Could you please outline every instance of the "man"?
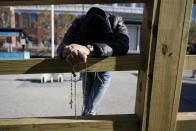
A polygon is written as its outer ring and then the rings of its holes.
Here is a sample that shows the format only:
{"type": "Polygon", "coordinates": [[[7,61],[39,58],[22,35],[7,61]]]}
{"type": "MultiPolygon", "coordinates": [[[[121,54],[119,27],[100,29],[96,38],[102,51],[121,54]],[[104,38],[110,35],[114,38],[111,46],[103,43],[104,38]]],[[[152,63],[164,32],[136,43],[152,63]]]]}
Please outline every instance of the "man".
{"type": "MultiPolygon", "coordinates": [[[[87,14],[75,19],[65,35],[63,41],[58,48],[57,52],[60,57],[64,59],[69,63],[74,66],[83,63],[87,63],[87,56],[91,55],[97,57],[104,57],[115,56],[126,55],[129,47],[128,45],[129,41],[127,29],[121,17],[112,15],[113,14],[108,14],[99,8],[93,7],[87,13],[87,14]]],[[[83,116],[90,115],[97,115],[97,110],[104,95],[106,91],[109,86],[111,79],[111,72],[88,72],[83,78],[83,83],[84,107],[83,116]]]]}

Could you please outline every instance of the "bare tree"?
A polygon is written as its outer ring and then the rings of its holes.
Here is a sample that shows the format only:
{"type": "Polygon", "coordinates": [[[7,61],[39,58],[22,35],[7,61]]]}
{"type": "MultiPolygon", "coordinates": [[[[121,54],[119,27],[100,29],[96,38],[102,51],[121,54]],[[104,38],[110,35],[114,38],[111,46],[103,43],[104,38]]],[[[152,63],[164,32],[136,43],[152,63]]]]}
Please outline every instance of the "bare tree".
{"type": "MultiPolygon", "coordinates": [[[[38,19],[34,24],[35,28],[39,29],[38,30],[39,35],[41,38],[42,43],[46,44],[46,43],[51,40],[51,13],[46,8],[44,11],[39,14],[38,15],[38,19]],[[46,41],[48,41],[47,42],[43,42],[46,41]]],[[[58,44],[63,38],[64,34],[67,30],[70,25],[72,20],[76,18],[77,16],[72,14],[72,15],[68,12],[62,12],[62,13],[54,15],[55,23],[55,43],[58,44]]]]}
{"type": "Polygon", "coordinates": [[[0,8],[0,28],[9,28],[10,26],[10,22],[11,12],[9,8],[0,8]]]}

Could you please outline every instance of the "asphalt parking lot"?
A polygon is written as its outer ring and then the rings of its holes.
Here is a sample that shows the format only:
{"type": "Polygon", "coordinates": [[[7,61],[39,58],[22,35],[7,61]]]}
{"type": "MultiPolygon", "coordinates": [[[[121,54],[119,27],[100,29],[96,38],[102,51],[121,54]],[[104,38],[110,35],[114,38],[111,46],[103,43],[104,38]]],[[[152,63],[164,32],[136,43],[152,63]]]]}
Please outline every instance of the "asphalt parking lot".
{"type": "MultiPolygon", "coordinates": [[[[70,98],[70,73],[66,73],[68,74],[63,74],[64,79],[63,83],[56,82],[50,83],[40,83],[41,74],[27,75],[0,75],[0,118],[10,118],[33,117],[60,116],[72,116],[75,114],[74,109],[70,109],[70,104],[69,106],[70,98]]],[[[136,92],[137,76],[137,71],[127,71],[125,72],[113,72],[113,75],[111,84],[105,95],[103,100],[99,108],[98,113],[99,115],[108,114],[129,114],[134,113],[136,92]]],[[[196,111],[196,78],[190,78],[191,74],[191,71],[185,71],[184,74],[181,99],[180,106],[180,111],[196,111]]],[[[82,90],[81,86],[82,82],[78,80],[77,84],[76,102],[77,108],[77,115],[81,115],[82,105],[82,90]]],[[[79,73],[76,78],[78,79],[79,73]]]]}
{"type": "MultiPolygon", "coordinates": [[[[11,118],[26,117],[61,116],[69,116],[75,114],[74,108],[70,110],[70,104],[69,106],[70,98],[70,73],[64,75],[64,82],[62,83],[55,82],[51,83],[50,82],[46,83],[40,83],[41,74],[29,75],[4,75],[0,76],[0,118],[11,118]]],[[[111,85],[107,91],[99,109],[99,114],[125,114],[134,112],[135,98],[136,93],[137,71],[131,72],[113,72],[113,76],[112,80],[111,85]]],[[[77,111],[77,115],[81,115],[82,106],[82,102],[83,98],[82,93],[81,81],[78,81],[76,91],[77,89],[76,98],[77,111]]]]}

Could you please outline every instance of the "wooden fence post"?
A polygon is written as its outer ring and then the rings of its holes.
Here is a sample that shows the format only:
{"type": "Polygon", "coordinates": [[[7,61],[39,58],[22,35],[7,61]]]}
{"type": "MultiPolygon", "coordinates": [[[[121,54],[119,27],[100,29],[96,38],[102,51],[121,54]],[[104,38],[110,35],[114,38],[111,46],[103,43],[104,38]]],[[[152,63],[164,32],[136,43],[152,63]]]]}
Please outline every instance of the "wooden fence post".
{"type": "Polygon", "coordinates": [[[160,4],[160,9],[159,20],[157,30],[157,41],[155,53],[154,67],[152,77],[152,87],[150,99],[150,105],[148,115],[149,115],[148,128],[149,131],[174,131],[176,124],[176,118],[177,114],[180,94],[182,77],[184,61],[185,58],[186,46],[188,39],[190,20],[193,0],[162,0],[160,4]]]}
{"type": "Polygon", "coordinates": [[[145,57],[145,65],[144,70],[139,70],[138,80],[137,85],[136,104],[135,108],[135,112],[138,116],[141,122],[140,125],[141,130],[144,131],[147,129],[148,125],[148,117],[150,98],[150,90],[152,83],[152,79],[153,67],[154,63],[155,51],[157,35],[157,28],[159,15],[160,5],[160,1],[158,0],[150,0],[145,3],[143,19],[142,32],[140,51],[140,53],[144,55],[145,57]]]}

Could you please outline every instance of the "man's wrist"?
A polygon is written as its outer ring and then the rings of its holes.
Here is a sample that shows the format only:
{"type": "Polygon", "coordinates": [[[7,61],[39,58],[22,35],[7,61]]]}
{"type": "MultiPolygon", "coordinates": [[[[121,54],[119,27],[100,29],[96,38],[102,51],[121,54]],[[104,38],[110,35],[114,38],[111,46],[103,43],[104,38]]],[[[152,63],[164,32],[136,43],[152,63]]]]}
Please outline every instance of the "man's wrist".
{"type": "Polygon", "coordinates": [[[92,45],[87,45],[88,50],[89,48],[90,54],[88,55],[94,55],[94,46],[92,45]]]}

